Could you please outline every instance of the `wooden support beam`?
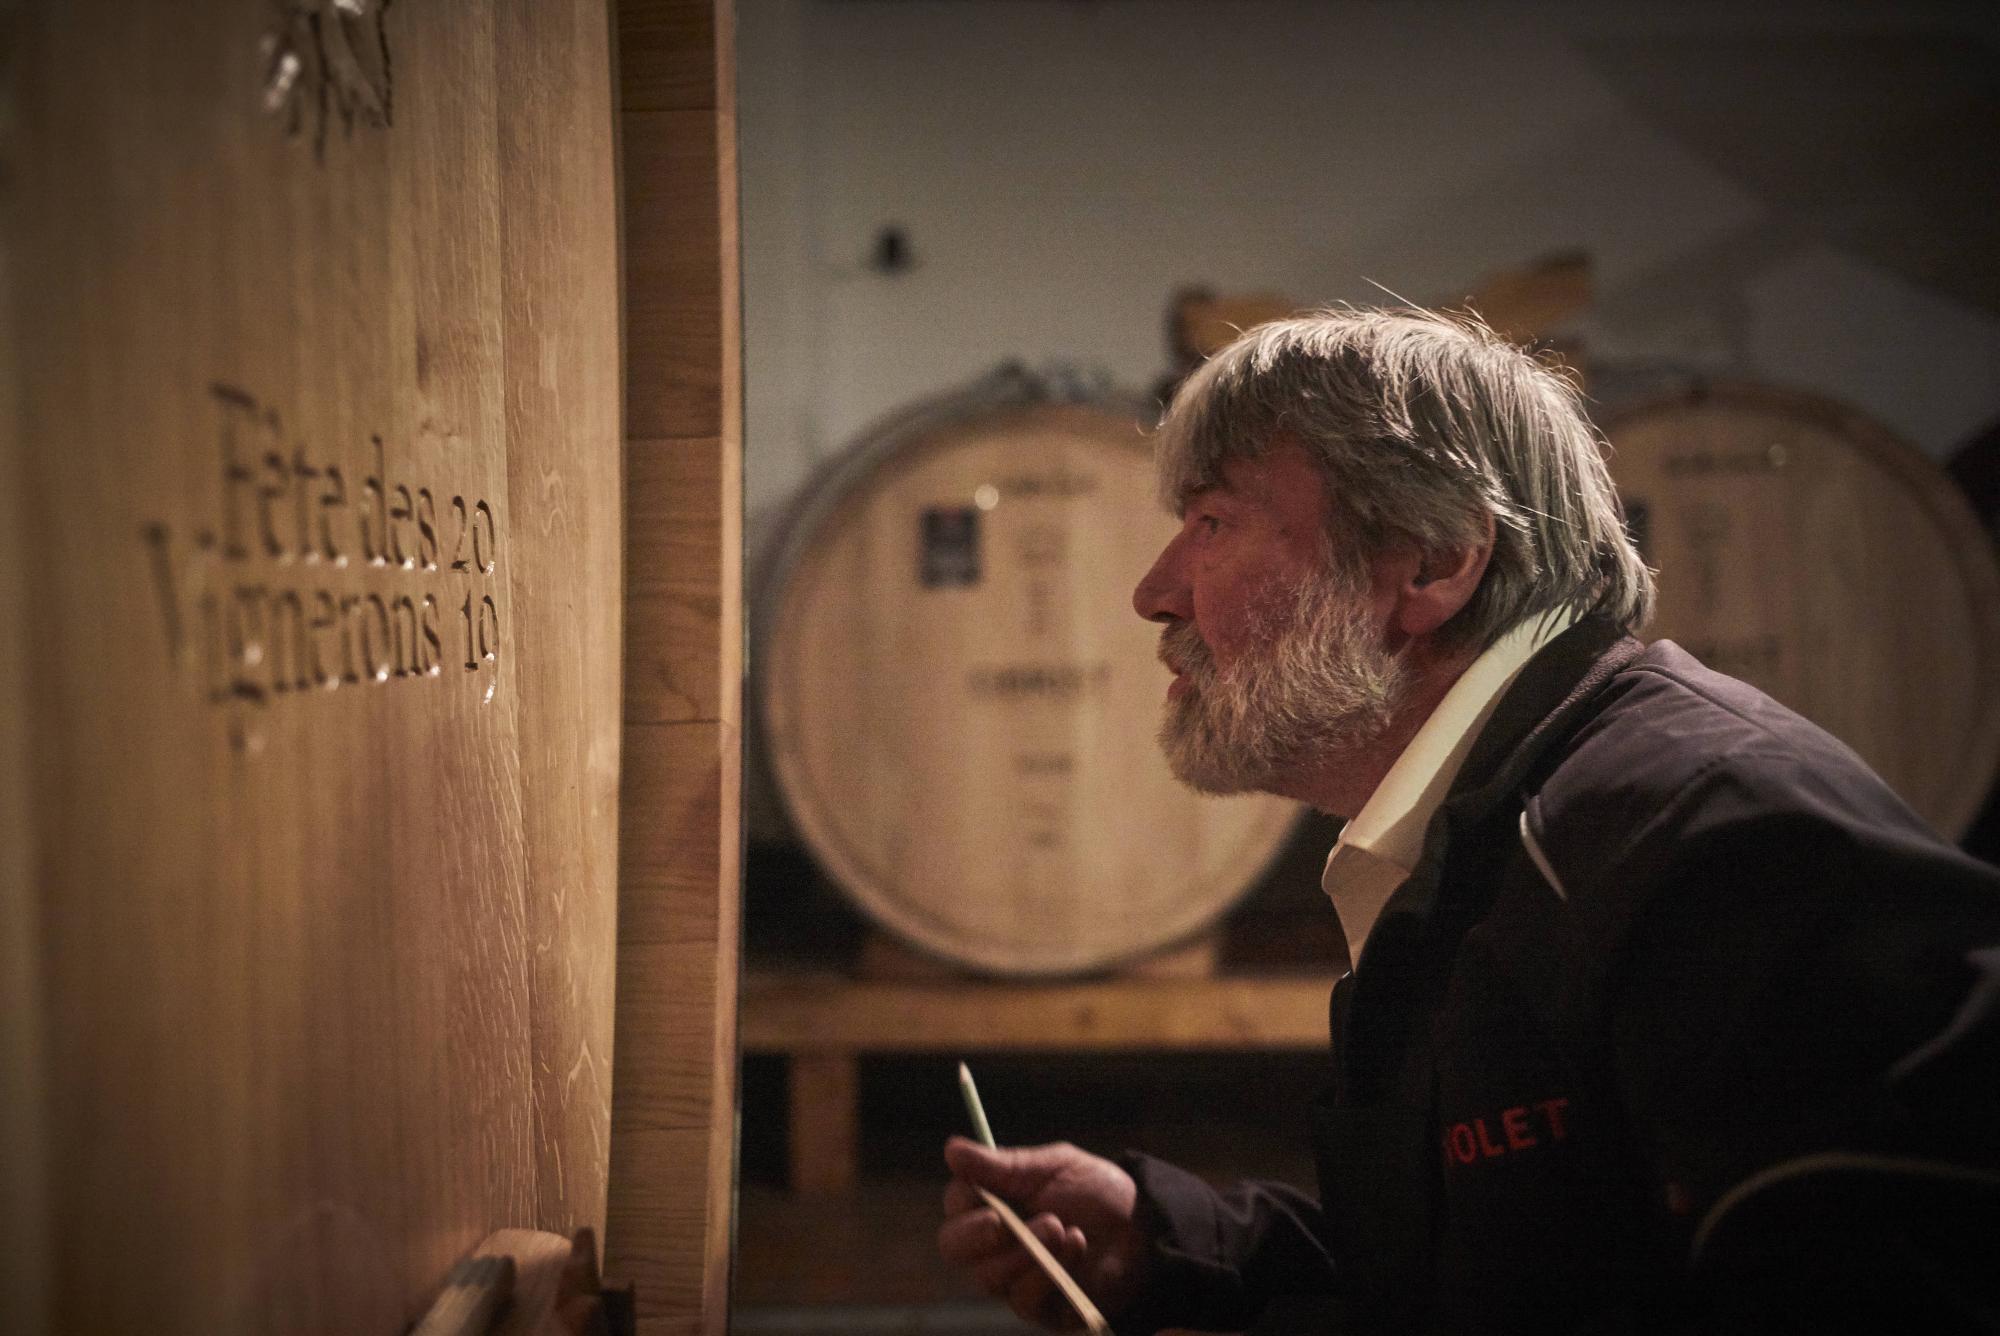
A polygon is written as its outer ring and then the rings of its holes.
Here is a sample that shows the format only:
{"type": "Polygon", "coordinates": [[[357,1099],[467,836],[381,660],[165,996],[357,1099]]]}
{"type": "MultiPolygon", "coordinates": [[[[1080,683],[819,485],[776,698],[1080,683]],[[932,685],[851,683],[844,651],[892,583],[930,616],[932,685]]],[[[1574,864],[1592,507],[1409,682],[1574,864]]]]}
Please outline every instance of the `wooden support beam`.
{"type": "Polygon", "coordinates": [[[838,975],[751,973],[744,978],[740,1001],[740,1044],[744,1052],[784,1055],[790,1080],[789,1128],[792,1189],[803,1195],[832,1195],[854,1187],[858,1157],[858,1061],[864,1053],[1316,1050],[1327,1044],[1327,1009],[1333,978],[1322,975],[1241,977],[1124,977],[1079,983],[1031,984],[931,978],[860,980],[838,975]]]}
{"type": "Polygon", "coordinates": [[[851,1189],[857,1176],[858,1142],[858,1062],[854,1053],[797,1053],[789,1062],[789,1127],[792,1188],[802,1194],[833,1194],[851,1189]]]}
{"type": "Polygon", "coordinates": [[[1327,1043],[1327,1006],[1333,980],[1325,976],[1181,978],[1123,978],[1079,983],[1031,984],[905,981],[859,982],[839,976],[750,974],[741,993],[741,1045],[746,1052],[1102,1051],[1147,1050],[1315,1049],[1327,1043]]]}

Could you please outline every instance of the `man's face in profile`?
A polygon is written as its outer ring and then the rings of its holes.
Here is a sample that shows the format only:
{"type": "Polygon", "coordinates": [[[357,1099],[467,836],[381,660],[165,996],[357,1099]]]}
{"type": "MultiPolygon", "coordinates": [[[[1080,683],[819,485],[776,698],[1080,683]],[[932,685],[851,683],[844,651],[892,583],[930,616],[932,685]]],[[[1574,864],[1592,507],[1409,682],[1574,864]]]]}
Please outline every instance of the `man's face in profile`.
{"type": "Polygon", "coordinates": [[[1222,483],[1187,498],[1181,528],[1134,594],[1139,613],[1163,624],[1160,657],[1177,675],[1168,692],[1159,739],[1176,777],[1205,792],[1284,791],[1287,774],[1300,765],[1319,765],[1381,734],[1403,693],[1405,674],[1399,661],[1382,648],[1381,626],[1362,572],[1344,573],[1331,558],[1325,523],[1328,505],[1318,470],[1301,446],[1286,443],[1253,460],[1232,460],[1224,467],[1222,483]]]}
{"type": "Polygon", "coordinates": [[[1221,794],[1283,788],[1286,772],[1302,763],[1321,762],[1371,741],[1384,730],[1401,694],[1404,677],[1400,661],[1383,650],[1364,603],[1334,574],[1288,589],[1274,580],[1264,607],[1256,616],[1263,633],[1226,669],[1220,669],[1192,623],[1173,624],[1162,631],[1161,658],[1179,673],[1186,686],[1167,700],[1159,737],[1174,775],[1198,790],[1221,794]]]}

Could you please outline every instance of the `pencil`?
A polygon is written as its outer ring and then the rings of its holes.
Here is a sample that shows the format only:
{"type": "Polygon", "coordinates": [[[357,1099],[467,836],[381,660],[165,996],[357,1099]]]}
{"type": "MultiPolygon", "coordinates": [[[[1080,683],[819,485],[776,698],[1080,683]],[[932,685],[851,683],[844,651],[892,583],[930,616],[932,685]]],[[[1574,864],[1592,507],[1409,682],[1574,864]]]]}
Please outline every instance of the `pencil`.
{"type": "MultiPolygon", "coordinates": [[[[1007,1203],[984,1187],[975,1187],[978,1195],[1029,1254],[1081,1317],[1088,1332],[1095,1336],[1110,1336],[1110,1327],[1078,1283],[1054,1257],[1007,1203]]],[[[958,1070],[960,1088],[978,1139],[990,1149],[998,1149],[969,1067],[961,1061],[958,1070]]]]}
{"type": "Polygon", "coordinates": [[[962,1094],[977,1137],[987,1148],[997,1148],[991,1129],[972,1076],[967,1065],[962,1061],[958,1068],[958,1078],[962,1094]]]}

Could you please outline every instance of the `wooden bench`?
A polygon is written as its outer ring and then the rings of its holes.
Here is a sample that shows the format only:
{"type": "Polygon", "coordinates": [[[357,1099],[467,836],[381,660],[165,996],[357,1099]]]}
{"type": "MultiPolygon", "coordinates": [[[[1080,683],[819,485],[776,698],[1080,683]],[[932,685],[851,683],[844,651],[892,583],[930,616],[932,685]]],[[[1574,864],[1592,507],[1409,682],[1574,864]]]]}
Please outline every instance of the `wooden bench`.
{"type": "Polygon", "coordinates": [[[750,972],[742,982],[740,1019],[741,1047],[746,1053],[775,1054],[787,1059],[790,1081],[789,1131],[794,1192],[835,1193],[852,1188],[856,1177],[858,1058],[869,1053],[1311,1051],[1327,1044],[1327,1004],[1334,980],[1330,975],[1171,977],[1123,976],[1096,981],[1032,984],[968,979],[880,980],[829,974],[750,972]]]}

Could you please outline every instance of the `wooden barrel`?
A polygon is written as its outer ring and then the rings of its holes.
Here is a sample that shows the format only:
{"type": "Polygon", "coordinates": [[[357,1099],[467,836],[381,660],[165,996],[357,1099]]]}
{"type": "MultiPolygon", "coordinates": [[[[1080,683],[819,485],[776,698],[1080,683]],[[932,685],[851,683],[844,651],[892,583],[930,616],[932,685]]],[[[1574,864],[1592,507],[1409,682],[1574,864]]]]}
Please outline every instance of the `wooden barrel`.
{"type": "Polygon", "coordinates": [[[1607,417],[1612,467],[1642,551],[1660,573],[1661,603],[1647,635],[1675,640],[1709,665],[1755,684],[1850,744],[1941,832],[1956,837],[1980,808],[2000,757],[2000,581],[1992,545],[1955,486],[1918,451],[1853,409],[1810,395],[1745,383],[1704,383],[1627,406],[1607,417]]]}
{"type": "Polygon", "coordinates": [[[1252,882],[1292,828],[1296,806],[1273,797],[1199,798],[1171,777],[1155,740],[1168,673],[1157,660],[1158,629],[1132,613],[1130,592],[1176,525],[1155,503],[1151,454],[1137,414],[1101,403],[1054,401],[1031,379],[1005,372],[964,394],[922,405],[869,437],[815,490],[758,593],[757,667],[766,743],[779,790],[807,845],[844,889],[874,920],[931,953],[996,974],[1047,975],[1093,970],[1148,952],[1208,925],[1252,882]]]}
{"type": "Polygon", "coordinates": [[[201,0],[171,7],[70,0],[10,16],[0,69],[6,366],[0,440],[6,567],[4,920],[0,1272],[9,1332],[400,1333],[425,1311],[457,1259],[503,1227],[603,1233],[607,1212],[619,764],[621,498],[619,268],[611,27],[606,0],[470,5],[201,0]]]}

